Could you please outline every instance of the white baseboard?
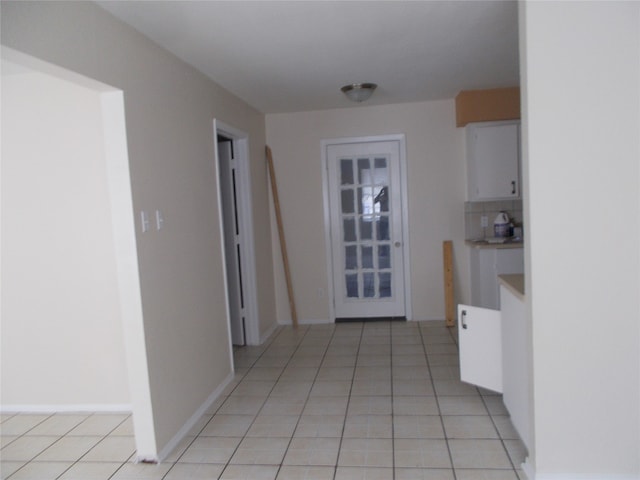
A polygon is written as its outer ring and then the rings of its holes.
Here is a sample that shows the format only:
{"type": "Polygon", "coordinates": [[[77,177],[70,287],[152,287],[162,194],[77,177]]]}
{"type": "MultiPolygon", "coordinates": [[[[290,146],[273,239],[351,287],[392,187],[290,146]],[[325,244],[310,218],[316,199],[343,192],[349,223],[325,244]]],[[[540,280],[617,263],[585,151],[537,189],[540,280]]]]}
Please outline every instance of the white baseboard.
{"type": "Polygon", "coordinates": [[[80,413],[132,413],[132,404],[80,404],[42,405],[38,404],[34,405],[28,404],[16,404],[12,405],[0,405],[0,413],[80,413]]]}
{"type": "Polygon", "coordinates": [[[273,323],[261,336],[259,342],[260,340],[260,345],[264,344],[269,338],[277,329],[280,325],[279,323],[273,323]]]}
{"type": "MultiPolygon", "coordinates": [[[[161,462],[169,456],[172,452],[193,427],[206,412],[209,408],[217,399],[233,379],[235,374],[232,371],[223,381],[208,397],[205,401],[160,451],[158,455],[158,462],[161,462]]],[[[138,459],[138,461],[148,460],[146,459],[138,459]]]]}
{"type": "MultiPolygon", "coordinates": [[[[601,474],[586,474],[556,473],[536,474],[535,469],[528,459],[521,465],[522,470],[525,474],[528,480],[603,480],[604,476],[601,474]]],[[[619,474],[606,474],[606,480],[638,480],[640,479],[637,475],[619,474]]]]}
{"type": "MultiPolygon", "coordinates": [[[[298,319],[298,325],[306,325],[327,324],[333,324],[334,322],[326,318],[320,319],[298,319]]],[[[288,326],[292,325],[291,321],[287,320],[279,320],[278,325],[288,326]]]]}

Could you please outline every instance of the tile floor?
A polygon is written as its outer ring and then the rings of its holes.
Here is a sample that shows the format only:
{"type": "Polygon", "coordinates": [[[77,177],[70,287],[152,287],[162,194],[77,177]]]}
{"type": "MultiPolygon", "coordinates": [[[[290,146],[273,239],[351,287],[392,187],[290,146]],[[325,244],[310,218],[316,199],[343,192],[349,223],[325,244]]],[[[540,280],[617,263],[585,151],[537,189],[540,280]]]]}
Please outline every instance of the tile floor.
{"type": "Polygon", "coordinates": [[[2,445],[0,452],[2,479],[163,480],[181,479],[326,480],[516,480],[526,478],[519,468],[526,455],[499,396],[460,382],[455,331],[446,328],[442,322],[369,322],[280,328],[263,346],[235,349],[236,375],[232,383],[166,461],[159,465],[134,464],[134,443],[130,416],[119,414],[2,415],[0,426],[2,445]]]}

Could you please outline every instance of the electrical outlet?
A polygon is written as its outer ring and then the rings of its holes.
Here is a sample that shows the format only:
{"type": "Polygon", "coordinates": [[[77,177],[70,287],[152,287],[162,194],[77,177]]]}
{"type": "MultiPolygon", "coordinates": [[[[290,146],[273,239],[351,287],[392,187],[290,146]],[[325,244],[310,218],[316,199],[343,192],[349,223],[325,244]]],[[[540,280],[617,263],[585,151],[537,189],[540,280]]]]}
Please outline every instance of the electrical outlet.
{"type": "Polygon", "coordinates": [[[484,228],[488,227],[488,216],[482,215],[480,218],[481,227],[484,228]]]}

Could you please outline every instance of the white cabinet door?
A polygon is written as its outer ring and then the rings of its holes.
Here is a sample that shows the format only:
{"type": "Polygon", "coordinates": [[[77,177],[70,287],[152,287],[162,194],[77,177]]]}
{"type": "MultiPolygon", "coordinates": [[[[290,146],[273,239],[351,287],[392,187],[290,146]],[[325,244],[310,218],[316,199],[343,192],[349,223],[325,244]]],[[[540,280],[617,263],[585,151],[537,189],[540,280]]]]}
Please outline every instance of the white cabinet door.
{"type": "Polygon", "coordinates": [[[502,392],[503,387],[502,356],[502,336],[501,315],[500,311],[465,305],[458,305],[458,314],[459,347],[461,380],[474,385],[498,392],[502,392]]]}
{"type": "Polygon", "coordinates": [[[467,127],[468,183],[468,196],[470,201],[477,201],[495,199],[511,199],[520,197],[520,159],[519,122],[483,123],[471,124],[467,127]]]}

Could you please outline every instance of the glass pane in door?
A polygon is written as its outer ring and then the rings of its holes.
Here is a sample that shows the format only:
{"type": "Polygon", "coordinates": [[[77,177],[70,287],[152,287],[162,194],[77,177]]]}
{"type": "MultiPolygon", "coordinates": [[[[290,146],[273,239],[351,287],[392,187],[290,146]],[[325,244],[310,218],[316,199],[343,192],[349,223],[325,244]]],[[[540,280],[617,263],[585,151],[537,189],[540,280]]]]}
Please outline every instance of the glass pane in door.
{"type": "Polygon", "coordinates": [[[369,157],[345,158],[340,159],[340,168],[338,172],[340,183],[341,216],[343,228],[344,274],[346,294],[347,298],[373,299],[390,298],[391,294],[392,273],[391,268],[391,246],[389,196],[390,185],[388,159],[379,155],[369,157]]]}

